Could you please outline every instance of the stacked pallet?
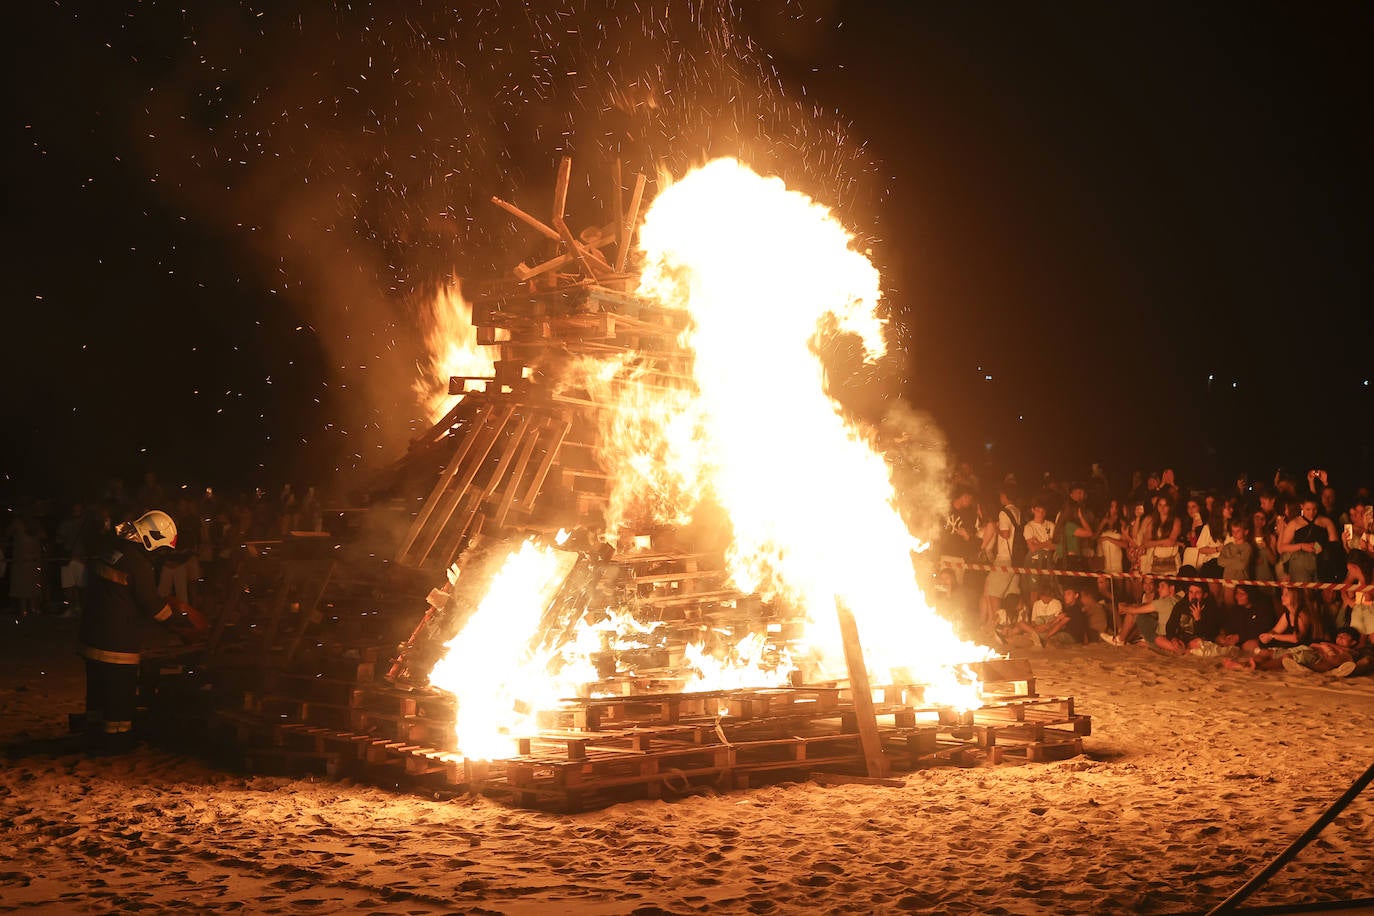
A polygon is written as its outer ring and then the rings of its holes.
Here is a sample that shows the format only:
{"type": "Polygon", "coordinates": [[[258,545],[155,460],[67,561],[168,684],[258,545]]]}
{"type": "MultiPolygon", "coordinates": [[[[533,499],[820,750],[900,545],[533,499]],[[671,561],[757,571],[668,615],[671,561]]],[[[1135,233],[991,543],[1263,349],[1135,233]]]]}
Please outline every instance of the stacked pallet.
{"type": "MultiPolygon", "coordinates": [[[[680,796],[707,789],[726,791],[774,781],[832,776],[861,780],[866,764],[853,694],[846,686],[816,686],[572,699],[539,714],[539,733],[519,740],[516,755],[493,762],[469,761],[453,750],[453,698],[436,691],[405,691],[377,686],[353,690],[343,703],[274,705],[269,699],[239,713],[220,713],[220,726],[231,731],[249,769],[264,772],[344,777],[438,794],[480,793],[521,806],[570,811],[632,799],[680,796]]],[[[993,690],[982,707],[967,712],[923,703],[920,686],[890,686],[874,692],[882,752],[897,772],[944,765],[1061,760],[1082,753],[1082,737],[1091,731],[1091,718],[1076,712],[1072,697],[1034,695],[1034,677],[1025,662],[986,662],[985,683],[993,690]]]]}
{"type": "Polygon", "coordinates": [[[795,608],[732,589],[720,546],[688,543],[686,535],[629,519],[615,548],[599,541],[613,485],[600,442],[607,410],[605,394],[580,387],[570,365],[590,357],[632,367],[636,384],[676,391],[693,386],[691,356],[679,345],[688,317],[631,293],[638,279],[627,264],[645,181],[637,179],[627,208],[616,176],[611,225],[573,235],[564,217],[571,164],[563,160],[548,222],[504,201],[495,202],[552,244],[545,260],[516,268],[513,278],[468,288],[478,342],[497,350],[492,376],[451,378],[449,392],[462,398],[393,465],[375,477],[370,498],[396,497],[418,507],[396,551],[396,567],[430,579],[410,600],[408,641],[324,639],[326,595],[341,574],[335,562],[305,566],[256,591],[267,615],[246,625],[237,610],[219,624],[265,659],[229,692],[215,719],[220,736],[253,770],[349,777],[436,792],[481,792],[522,805],[571,810],[626,798],[647,798],[821,774],[881,778],[891,771],[941,764],[1048,760],[1079,753],[1090,725],[1068,697],[1040,697],[1025,665],[984,665],[985,705],[966,713],[926,703],[919,684],[869,688],[852,615],[838,607],[850,682],[688,694],[687,645],[725,648],[750,635],[766,634],[774,662],[802,636],[805,623],[795,608]],[[596,661],[599,679],[556,708],[540,711],[539,734],[521,740],[516,755],[492,762],[469,762],[455,752],[453,697],[425,686],[433,661],[480,599],[491,559],[531,532],[550,536],[560,529],[579,532],[578,561],[544,614],[543,637],[556,643],[591,615],[628,615],[644,633],[634,644],[608,647],[596,661]],[[462,570],[456,582],[434,586],[454,563],[462,570]],[[347,646],[346,656],[326,653],[325,646],[347,646]]]}

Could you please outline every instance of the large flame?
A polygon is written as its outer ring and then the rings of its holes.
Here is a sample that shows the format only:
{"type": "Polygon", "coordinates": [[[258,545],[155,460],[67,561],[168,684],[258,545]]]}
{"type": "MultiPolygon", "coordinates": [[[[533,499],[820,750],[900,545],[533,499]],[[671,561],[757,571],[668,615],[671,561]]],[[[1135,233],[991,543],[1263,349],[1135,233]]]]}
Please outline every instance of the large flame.
{"type": "Polygon", "coordinates": [[[577,556],[528,540],[508,556],[476,610],[447,646],[447,654],[434,666],[429,682],[456,695],[456,726],[459,750],[472,759],[496,759],[514,755],[517,738],[535,733],[535,711],[554,705],[567,691],[559,670],[553,670],[554,655],[536,645],[542,616],[577,556]]]}
{"type": "MultiPolygon", "coordinates": [[[[960,640],[930,606],[918,584],[912,558],[925,546],[909,533],[896,507],[890,468],[865,431],[848,422],[830,395],[817,344],[823,334],[854,334],[870,361],[884,353],[878,272],[827,208],[734,160],[721,159],[689,174],[656,197],[639,235],[646,263],[638,293],[691,316],[679,342],[694,359],[693,379],[674,381],[648,357],[634,354],[611,362],[587,360],[574,368],[577,383],[602,407],[602,460],[613,483],[607,529],[644,521],[683,525],[707,498],[724,510],[732,533],[727,560],[734,587],[799,608],[809,619],[804,639],[792,646],[822,677],[845,677],[845,662],[836,609],[847,607],[855,616],[873,684],[924,682],[927,702],[970,708],[979,704],[976,682],[963,663],[992,657],[991,650],[960,640]]],[[[454,640],[430,681],[458,694],[460,749],[474,757],[509,754],[512,735],[533,733],[532,710],[585,688],[598,678],[593,654],[634,648],[645,634],[611,614],[583,622],[562,645],[533,649],[549,637],[538,632],[541,613],[564,575],[543,549],[527,544],[513,555],[474,617],[454,640]]],[[[785,684],[795,658],[757,633],[730,642],[722,652],[691,645],[684,666],[693,676],[687,691],[785,684]]]]}
{"type": "MultiPolygon", "coordinates": [[[[875,682],[914,677],[954,688],[960,679],[950,666],[990,656],[989,650],[959,640],[926,601],[913,569],[912,553],[920,547],[897,512],[889,467],[862,430],[849,424],[828,392],[815,341],[828,328],[857,335],[870,361],[883,355],[882,320],[878,317],[879,275],[867,257],[852,248],[853,238],[826,208],[731,159],[720,159],[690,174],[655,198],[640,234],[646,260],[639,293],[689,312],[692,320],[683,342],[695,355],[696,397],[687,412],[697,432],[689,455],[699,461],[693,495],[710,495],[727,511],[734,533],[729,565],[741,590],[779,596],[807,610],[812,624],[807,638],[826,670],[841,673],[844,662],[835,609],[841,603],[854,612],[875,682]]],[[[662,416],[666,428],[682,425],[684,411],[669,401],[662,416]]]]}
{"type": "Polygon", "coordinates": [[[462,396],[449,395],[449,381],[451,376],[470,376],[491,377],[494,372],[494,348],[477,344],[477,333],[472,321],[472,306],[463,298],[459,281],[453,280],[440,287],[429,306],[426,336],[427,356],[420,366],[421,372],[413,387],[420,404],[430,421],[437,424],[462,396]]]}

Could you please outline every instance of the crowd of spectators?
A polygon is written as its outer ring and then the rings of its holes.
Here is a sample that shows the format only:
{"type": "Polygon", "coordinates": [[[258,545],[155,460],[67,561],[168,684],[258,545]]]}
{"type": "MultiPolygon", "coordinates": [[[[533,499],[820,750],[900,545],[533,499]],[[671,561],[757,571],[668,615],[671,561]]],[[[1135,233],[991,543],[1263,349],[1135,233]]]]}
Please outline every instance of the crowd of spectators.
{"type": "Polygon", "coordinates": [[[71,616],[78,614],[88,552],[114,525],[156,508],[169,513],[176,523],[178,533],[176,549],[159,552],[159,592],[194,605],[198,600],[197,590],[214,581],[214,573],[225,565],[223,561],[246,542],[279,538],[291,531],[320,531],[323,519],[321,503],[313,486],[299,494],[289,483],[274,494],[261,489],[224,495],[211,488],[166,488],[149,472],[132,492],[121,479],[111,479],[97,496],[63,505],[44,499],[34,499],[8,515],[0,526],[5,538],[0,543],[0,593],[8,597],[7,614],[15,622],[40,614],[71,616]]]}
{"type": "Polygon", "coordinates": [[[949,513],[937,548],[940,564],[934,589],[937,604],[969,637],[994,646],[1017,640],[1067,645],[1103,640],[1116,646],[1143,645],[1165,654],[1219,656],[1230,667],[1329,672],[1341,676],[1374,672],[1374,595],[1360,588],[1374,582],[1374,505],[1365,485],[1339,490],[1325,470],[1315,468],[1301,478],[1281,473],[1257,485],[1243,475],[1223,489],[1183,489],[1172,470],[1134,474],[1128,487],[1114,488],[1096,464],[1085,482],[1062,483],[1047,475],[1028,499],[1012,475],[985,489],[966,464],[954,476],[949,513]]]}

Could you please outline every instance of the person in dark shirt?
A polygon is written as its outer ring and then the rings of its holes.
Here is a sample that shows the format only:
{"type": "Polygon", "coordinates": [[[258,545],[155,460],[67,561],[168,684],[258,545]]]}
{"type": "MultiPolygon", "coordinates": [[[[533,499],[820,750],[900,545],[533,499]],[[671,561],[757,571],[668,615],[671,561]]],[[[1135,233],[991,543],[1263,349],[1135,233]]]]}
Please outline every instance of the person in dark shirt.
{"type": "Polygon", "coordinates": [[[1260,595],[1256,595],[1249,586],[1236,585],[1233,594],[1233,603],[1222,608],[1222,623],[1216,642],[1224,647],[1237,647],[1244,653],[1252,653],[1260,647],[1259,635],[1272,629],[1277,619],[1277,615],[1271,603],[1260,595]]]}
{"type": "Polygon", "coordinates": [[[86,670],[86,725],[93,752],[115,753],[132,748],[132,720],[135,707],[140,656],[140,628],[147,618],[165,624],[181,620],[172,605],[161,598],[157,591],[151,551],[176,547],[176,527],[168,514],[154,510],[104,536],[92,553],[79,633],[86,670]]]}
{"type": "Polygon", "coordinates": [[[1188,586],[1186,599],[1176,605],[1166,626],[1164,635],[1157,637],[1156,644],[1159,648],[1171,654],[1182,655],[1200,647],[1203,642],[1215,642],[1221,627],[1221,616],[1214,600],[1202,585],[1194,583],[1188,586]]]}

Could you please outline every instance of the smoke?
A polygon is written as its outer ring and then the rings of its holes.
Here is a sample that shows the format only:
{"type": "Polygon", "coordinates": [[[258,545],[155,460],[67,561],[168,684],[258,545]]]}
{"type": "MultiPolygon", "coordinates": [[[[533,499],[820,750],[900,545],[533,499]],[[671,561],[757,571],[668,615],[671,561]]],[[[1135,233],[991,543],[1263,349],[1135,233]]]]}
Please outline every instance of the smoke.
{"type": "Polygon", "coordinates": [[[904,402],[893,402],[879,428],[879,445],[892,469],[892,480],[897,497],[897,508],[911,533],[927,541],[933,541],[940,530],[948,505],[948,467],[945,436],[932,417],[911,407],[904,402]]]}
{"type": "MultiPolygon", "coordinates": [[[[347,389],[335,421],[352,432],[359,454],[387,458],[424,419],[411,391],[416,359],[423,355],[418,315],[441,280],[455,274],[467,280],[502,275],[541,243],[488,203],[494,193],[544,216],[559,156],[575,157],[568,210],[574,230],[610,220],[611,164],[622,159],[627,184],[635,173],[682,172],[715,156],[733,155],[832,205],[871,239],[884,189],[876,167],[839,118],[803,100],[799,87],[787,87],[765,54],[743,34],[740,14],[728,0],[686,4],[499,4],[479,8],[403,5],[391,10],[285,2],[260,9],[232,2],[199,3],[183,10],[141,4],[121,20],[113,38],[117,52],[139,61],[135,77],[144,84],[126,119],[149,175],[172,204],[242,253],[254,279],[315,334],[328,359],[331,387],[347,389]]],[[[803,4],[784,1],[752,16],[782,35],[788,22],[816,30],[803,4]]]]}

